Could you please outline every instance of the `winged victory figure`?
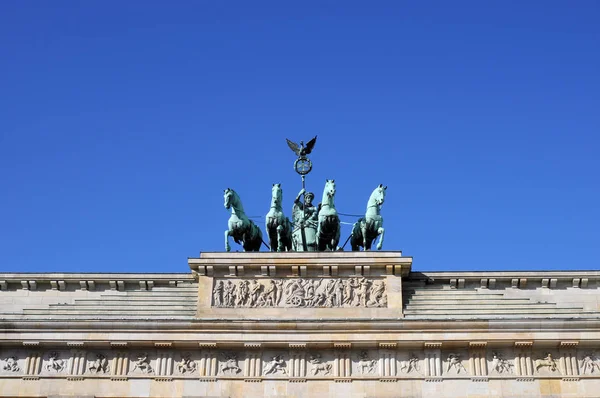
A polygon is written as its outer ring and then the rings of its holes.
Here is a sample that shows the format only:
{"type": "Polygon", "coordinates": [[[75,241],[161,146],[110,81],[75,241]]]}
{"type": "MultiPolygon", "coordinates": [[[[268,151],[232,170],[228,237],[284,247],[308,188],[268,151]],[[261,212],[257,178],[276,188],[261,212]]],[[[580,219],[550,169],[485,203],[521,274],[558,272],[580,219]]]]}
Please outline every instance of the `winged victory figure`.
{"type": "Polygon", "coordinates": [[[310,154],[316,142],[317,136],[314,137],[314,138],[309,141],[308,142],[305,147],[303,141],[302,142],[301,140],[299,145],[288,139],[286,139],[287,143],[290,148],[296,155],[300,157],[304,157],[309,154],[310,154]]]}

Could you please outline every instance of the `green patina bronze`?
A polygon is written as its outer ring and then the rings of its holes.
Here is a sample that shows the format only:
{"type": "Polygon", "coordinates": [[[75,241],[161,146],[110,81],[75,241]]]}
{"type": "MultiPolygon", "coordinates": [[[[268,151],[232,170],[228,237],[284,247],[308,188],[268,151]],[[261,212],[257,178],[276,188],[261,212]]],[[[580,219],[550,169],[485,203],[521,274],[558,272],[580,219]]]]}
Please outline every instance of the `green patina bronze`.
{"type": "Polygon", "coordinates": [[[292,211],[293,222],[294,226],[293,231],[293,247],[295,251],[316,251],[316,237],[318,214],[317,209],[312,203],[314,196],[313,192],[308,192],[303,188],[298,194],[295,199],[292,211]],[[304,202],[299,199],[303,198],[304,202]]]}
{"type": "MultiPolygon", "coordinates": [[[[306,177],[312,169],[312,163],[307,156],[313,151],[317,138],[316,136],[305,145],[302,140],[298,145],[287,138],[287,144],[297,156],[294,166],[295,171],[302,177],[302,188],[295,199],[292,211],[292,222],[284,215],[282,201],[283,195],[281,184],[275,183],[272,188],[271,206],[265,218],[265,226],[270,245],[270,250],[279,252],[292,251],[330,251],[341,250],[339,244],[341,228],[339,215],[335,207],[336,186],[334,179],[326,180],[321,202],[317,207],[313,204],[314,194],[305,190],[306,177]]],[[[376,250],[381,250],[384,238],[383,220],[380,211],[385,199],[386,188],[381,183],[372,193],[369,199],[365,216],[360,218],[353,226],[351,235],[346,241],[350,240],[353,251],[359,251],[361,246],[364,250],[371,250],[372,243],[379,236],[376,250]]],[[[229,188],[224,192],[225,208],[232,209],[228,224],[229,229],[225,233],[225,249],[230,252],[229,236],[233,237],[236,243],[242,244],[244,251],[258,251],[263,242],[261,229],[246,216],[240,199],[235,191],[229,188]]]]}
{"type": "Polygon", "coordinates": [[[242,203],[238,194],[232,189],[228,188],[224,190],[224,207],[231,210],[231,215],[228,222],[228,230],[225,231],[225,247],[226,251],[230,251],[229,236],[233,237],[235,242],[242,245],[244,251],[259,251],[262,241],[262,233],[259,227],[253,221],[249,220],[244,211],[242,203]]]}
{"type": "Polygon", "coordinates": [[[266,218],[265,223],[267,234],[269,240],[270,250],[280,252],[292,250],[292,226],[290,220],[284,215],[282,205],[282,191],[281,184],[277,183],[272,185],[272,193],[271,206],[266,218]]]}
{"type": "Polygon", "coordinates": [[[365,217],[360,218],[353,226],[351,238],[352,251],[358,251],[360,246],[365,250],[370,250],[373,242],[380,235],[377,245],[377,251],[382,249],[384,237],[383,218],[380,214],[381,208],[385,200],[385,196],[387,188],[381,184],[371,193],[367,206],[365,217]]]}
{"type": "Polygon", "coordinates": [[[340,237],[340,221],[337,210],[336,210],[334,201],[336,190],[335,180],[326,180],[326,182],[322,197],[322,201],[319,205],[317,230],[316,235],[317,251],[333,251],[338,250],[338,245],[340,237]]]}

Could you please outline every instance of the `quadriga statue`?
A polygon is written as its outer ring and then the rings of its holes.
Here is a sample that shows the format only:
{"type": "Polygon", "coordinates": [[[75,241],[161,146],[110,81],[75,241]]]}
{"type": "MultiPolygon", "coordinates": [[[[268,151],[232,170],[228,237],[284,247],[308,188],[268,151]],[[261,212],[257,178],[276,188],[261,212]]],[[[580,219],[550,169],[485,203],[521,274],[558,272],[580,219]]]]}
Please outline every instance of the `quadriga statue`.
{"type": "Polygon", "coordinates": [[[360,246],[365,250],[370,250],[373,242],[380,235],[377,245],[377,251],[382,249],[384,236],[383,219],[380,213],[381,208],[385,200],[385,194],[388,187],[381,184],[371,194],[368,202],[365,216],[359,219],[353,226],[351,237],[351,245],[353,251],[358,251],[360,246]]]}
{"type": "Polygon", "coordinates": [[[225,231],[225,247],[226,251],[230,251],[229,236],[233,237],[235,242],[242,245],[244,251],[259,251],[262,241],[262,233],[259,227],[253,221],[249,220],[244,211],[242,203],[239,196],[233,189],[228,188],[224,190],[224,207],[231,210],[231,215],[228,222],[228,230],[225,231]]]}

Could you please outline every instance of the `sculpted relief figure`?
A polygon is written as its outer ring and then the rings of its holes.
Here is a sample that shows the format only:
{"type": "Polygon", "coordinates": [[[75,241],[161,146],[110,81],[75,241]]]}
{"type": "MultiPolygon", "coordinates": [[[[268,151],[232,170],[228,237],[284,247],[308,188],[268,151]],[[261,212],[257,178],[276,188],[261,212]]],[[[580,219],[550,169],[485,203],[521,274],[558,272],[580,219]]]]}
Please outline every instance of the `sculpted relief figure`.
{"type": "Polygon", "coordinates": [[[223,293],[223,297],[224,305],[228,307],[232,307],[234,305],[236,294],[236,286],[229,280],[225,285],[224,283],[223,293]]]}
{"type": "Polygon", "coordinates": [[[241,372],[241,368],[239,367],[238,362],[237,354],[232,352],[225,352],[222,354],[224,361],[219,366],[219,371],[224,374],[231,375],[235,375],[241,372]]]}
{"type": "Polygon", "coordinates": [[[365,278],[363,277],[357,281],[357,289],[356,293],[357,301],[355,305],[357,306],[362,305],[360,306],[366,307],[367,302],[368,298],[368,294],[370,282],[365,278]]]}
{"type": "Polygon", "coordinates": [[[280,305],[283,295],[284,281],[280,279],[279,279],[274,281],[274,282],[276,286],[275,305],[278,306],[280,305]]]}
{"type": "Polygon", "coordinates": [[[182,354],[181,359],[177,364],[177,368],[180,374],[192,373],[196,371],[197,365],[195,361],[191,360],[191,355],[188,353],[184,353],[186,354],[182,354]]]}
{"type": "Polygon", "coordinates": [[[147,353],[142,353],[137,356],[137,357],[133,362],[133,368],[130,372],[136,372],[134,371],[138,370],[142,373],[149,374],[153,373],[153,370],[150,364],[149,358],[147,353]]]}
{"type": "Polygon", "coordinates": [[[102,354],[96,354],[94,360],[89,361],[88,369],[90,373],[98,374],[101,373],[107,373],[109,370],[109,366],[107,358],[102,354]]]}
{"type": "Polygon", "coordinates": [[[595,370],[599,372],[600,372],[600,363],[599,365],[600,360],[594,355],[591,353],[589,353],[585,355],[581,358],[580,365],[583,374],[590,374],[594,373],[595,370]]]}
{"type": "Polygon", "coordinates": [[[261,295],[259,301],[261,306],[269,307],[273,307],[277,305],[277,292],[278,288],[274,280],[270,280],[261,295]]]}
{"type": "Polygon", "coordinates": [[[59,360],[59,355],[57,351],[53,351],[49,353],[48,357],[48,361],[45,366],[46,371],[62,372],[65,368],[65,364],[64,360],[60,359],[59,360]]]}
{"type": "Polygon", "coordinates": [[[244,306],[247,304],[249,296],[249,283],[247,280],[243,280],[241,281],[240,281],[237,287],[237,295],[236,306],[239,307],[244,306]]]}
{"type": "Polygon", "coordinates": [[[323,362],[319,353],[315,355],[311,355],[308,361],[312,365],[311,370],[311,375],[315,376],[322,372],[322,375],[329,375],[332,367],[331,363],[323,362]]]}
{"type": "Polygon", "coordinates": [[[399,370],[403,372],[408,374],[412,371],[420,372],[419,369],[419,358],[413,353],[411,353],[409,359],[406,361],[401,361],[400,363],[399,370]]]}
{"type": "Polygon", "coordinates": [[[384,299],[385,291],[385,283],[383,280],[378,282],[374,282],[371,286],[369,294],[369,300],[367,303],[367,307],[384,307],[387,303],[387,299],[384,299]]]}
{"type": "Polygon", "coordinates": [[[344,285],[341,279],[336,279],[334,284],[330,293],[334,298],[334,300],[333,304],[338,307],[342,307],[343,305],[344,293],[344,285]]]}
{"type": "Polygon", "coordinates": [[[314,299],[314,283],[308,280],[304,281],[300,279],[295,279],[288,281],[285,287],[286,295],[287,297],[285,301],[286,304],[297,307],[301,307],[305,306],[309,303],[314,299]]]}
{"type": "Polygon", "coordinates": [[[551,353],[547,353],[545,357],[544,358],[535,360],[535,367],[538,373],[540,369],[546,368],[551,372],[556,372],[558,371],[558,367],[556,361],[552,356],[551,353]]]}
{"type": "Polygon", "coordinates": [[[273,357],[266,365],[262,375],[276,374],[280,372],[282,374],[287,374],[286,368],[286,364],[281,355],[278,355],[273,357]]]}
{"type": "Polygon", "coordinates": [[[250,300],[249,302],[249,306],[252,307],[256,306],[258,304],[258,300],[263,287],[256,279],[255,279],[250,282],[249,293],[250,300]]]}
{"type": "Polygon", "coordinates": [[[371,374],[375,372],[376,359],[370,359],[367,352],[366,351],[362,351],[359,355],[358,362],[358,368],[362,374],[371,374]]]}
{"type": "Polygon", "coordinates": [[[223,306],[224,305],[223,301],[224,285],[223,281],[217,281],[214,288],[213,289],[213,305],[219,307],[223,306]]]}
{"type": "Polygon", "coordinates": [[[493,351],[492,356],[492,361],[491,370],[496,372],[499,373],[511,373],[512,371],[513,364],[504,358],[498,353],[493,351]]]}
{"type": "Polygon", "coordinates": [[[16,356],[12,356],[4,359],[5,362],[2,368],[3,370],[12,372],[16,372],[20,371],[20,369],[18,365],[17,358],[16,356]]]}
{"type": "Polygon", "coordinates": [[[463,364],[462,365],[462,360],[459,354],[450,353],[448,356],[447,361],[448,362],[446,371],[448,372],[452,369],[454,369],[458,375],[462,371],[467,374],[467,371],[463,364]]]}

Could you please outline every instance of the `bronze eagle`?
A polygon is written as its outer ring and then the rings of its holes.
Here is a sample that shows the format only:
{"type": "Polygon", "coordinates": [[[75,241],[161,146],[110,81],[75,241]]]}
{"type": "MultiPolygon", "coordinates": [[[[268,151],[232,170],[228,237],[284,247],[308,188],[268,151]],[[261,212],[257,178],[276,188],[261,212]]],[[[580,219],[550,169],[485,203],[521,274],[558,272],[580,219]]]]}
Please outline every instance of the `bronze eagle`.
{"type": "Polygon", "coordinates": [[[313,149],[316,142],[317,136],[314,137],[314,138],[309,141],[308,142],[305,147],[303,141],[302,142],[301,140],[299,145],[290,140],[286,138],[287,143],[290,148],[296,155],[300,157],[304,157],[312,152],[313,149]]]}

